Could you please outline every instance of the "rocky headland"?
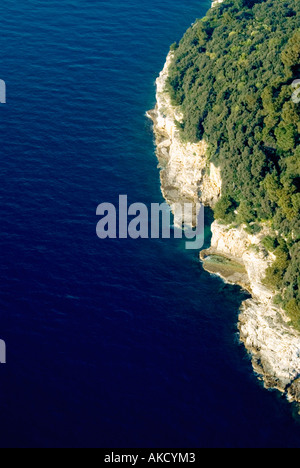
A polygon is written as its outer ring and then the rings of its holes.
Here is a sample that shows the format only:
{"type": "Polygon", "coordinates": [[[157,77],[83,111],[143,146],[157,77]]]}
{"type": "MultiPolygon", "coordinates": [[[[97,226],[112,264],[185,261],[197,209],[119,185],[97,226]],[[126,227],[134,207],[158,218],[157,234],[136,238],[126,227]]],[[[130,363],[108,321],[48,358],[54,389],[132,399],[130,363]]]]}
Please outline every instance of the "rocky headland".
{"type": "MultiPolygon", "coordinates": [[[[215,221],[212,225],[212,239],[210,249],[201,252],[200,256],[204,267],[210,273],[219,275],[227,282],[239,285],[251,293],[252,298],[242,304],[238,326],[240,337],[251,357],[254,370],[264,382],[266,388],[275,388],[284,393],[290,401],[300,402],[300,333],[291,327],[288,319],[283,310],[275,306],[273,301],[275,293],[262,284],[266,270],[276,257],[266,251],[261,242],[262,238],[266,235],[265,228],[257,235],[249,235],[243,227],[229,227],[215,221]]],[[[173,57],[172,51],[167,58],[165,65],[156,82],[156,108],[146,114],[153,120],[160,171],[162,193],[168,203],[199,202],[213,208],[222,193],[222,180],[220,170],[207,160],[207,144],[204,140],[197,144],[185,143],[181,141],[177,122],[181,122],[183,117],[178,109],[172,105],[166,86],[169,67],[173,57]]]]}

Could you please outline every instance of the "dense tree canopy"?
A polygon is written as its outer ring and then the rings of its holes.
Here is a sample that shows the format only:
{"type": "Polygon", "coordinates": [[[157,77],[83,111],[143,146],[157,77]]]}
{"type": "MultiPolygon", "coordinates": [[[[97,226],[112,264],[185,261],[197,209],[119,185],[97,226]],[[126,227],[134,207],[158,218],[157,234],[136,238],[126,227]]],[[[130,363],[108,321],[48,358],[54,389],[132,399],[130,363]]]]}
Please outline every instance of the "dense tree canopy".
{"type": "Polygon", "coordinates": [[[299,142],[300,120],[300,104],[291,96],[298,95],[295,80],[300,79],[300,0],[226,0],[222,4],[210,10],[205,18],[196,21],[179,43],[172,45],[174,59],[170,69],[168,87],[173,103],[181,107],[184,117],[183,123],[179,123],[183,140],[195,142],[205,138],[209,144],[209,154],[212,161],[221,168],[223,187],[222,197],[214,210],[216,218],[226,223],[246,223],[250,230],[262,223],[267,223],[274,233],[265,240],[265,247],[275,253],[276,261],[268,271],[266,280],[279,294],[277,300],[286,308],[295,324],[300,324],[300,221],[299,217],[300,199],[300,149],[299,142]]]}

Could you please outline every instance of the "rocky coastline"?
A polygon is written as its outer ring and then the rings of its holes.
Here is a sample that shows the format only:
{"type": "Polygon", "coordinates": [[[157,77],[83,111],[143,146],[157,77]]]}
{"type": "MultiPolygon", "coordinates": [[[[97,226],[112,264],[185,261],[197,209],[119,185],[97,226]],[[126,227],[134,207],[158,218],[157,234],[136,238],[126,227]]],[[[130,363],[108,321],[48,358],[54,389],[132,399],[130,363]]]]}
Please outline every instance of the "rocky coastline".
{"type": "MultiPolygon", "coordinates": [[[[241,340],[250,354],[254,370],[267,388],[277,389],[286,395],[289,401],[300,402],[300,333],[292,328],[285,313],[273,303],[274,293],[263,284],[266,270],[274,260],[274,256],[266,251],[261,242],[262,238],[266,235],[265,228],[258,235],[249,235],[243,227],[228,227],[215,221],[212,225],[212,240],[210,249],[201,252],[200,257],[204,267],[208,272],[221,276],[226,282],[239,285],[250,293],[252,298],[242,303],[238,326],[241,340]]],[[[173,57],[172,51],[167,58],[165,65],[156,82],[156,108],[146,114],[153,120],[156,143],[156,150],[159,163],[162,193],[168,203],[200,202],[206,206],[213,207],[220,197],[222,190],[222,182],[220,170],[207,160],[207,144],[204,140],[196,144],[181,142],[176,122],[181,122],[183,117],[177,108],[173,106],[166,90],[166,83],[169,67],[173,57]]]]}

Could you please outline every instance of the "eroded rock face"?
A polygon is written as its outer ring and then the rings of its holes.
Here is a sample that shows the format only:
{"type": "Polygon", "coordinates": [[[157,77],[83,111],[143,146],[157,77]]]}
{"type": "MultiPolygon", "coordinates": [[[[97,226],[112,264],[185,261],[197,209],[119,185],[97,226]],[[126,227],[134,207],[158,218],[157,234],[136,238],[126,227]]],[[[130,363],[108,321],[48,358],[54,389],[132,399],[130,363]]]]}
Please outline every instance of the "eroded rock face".
{"type": "Polygon", "coordinates": [[[213,206],[217,201],[220,195],[222,185],[220,171],[213,164],[207,165],[207,144],[204,140],[199,143],[194,144],[190,143],[182,143],[176,123],[182,121],[182,116],[176,107],[172,106],[169,95],[166,91],[166,84],[169,68],[173,55],[169,52],[165,66],[156,82],[157,90],[156,99],[157,103],[154,111],[150,111],[148,115],[153,121],[157,147],[157,155],[159,160],[161,171],[161,185],[164,198],[171,204],[179,202],[199,202],[200,195],[203,204],[213,206]]]}
{"type": "MultiPolygon", "coordinates": [[[[290,401],[300,401],[300,334],[290,326],[284,312],[273,304],[274,293],[263,284],[266,270],[272,263],[275,257],[265,251],[261,243],[262,237],[268,234],[266,228],[258,235],[248,235],[243,227],[233,228],[214,222],[212,226],[212,238],[211,247],[204,255],[224,255],[233,261],[243,265],[245,272],[230,272],[223,276],[225,280],[239,284],[251,292],[252,298],[243,303],[238,325],[241,339],[251,355],[254,370],[262,377],[267,388],[275,388],[285,393],[290,401]]],[[[178,110],[172,105],[166,89],[166,82],[172,57],[170,52],[163,70],[157,80],[157,105],[153,111],[148,112],[148,116],[153,120],[157,147],[157,154],[161,171],[161,183],[163,196],[170,205],[174,203],[197,202],[213,207],[220,197],[222,189],[221,170],[207,162],[207,144],[204,140],[197,144],[183,143],[180,138],[176,122],[181,122],[183,117],[178,110]]]]}
{"type": "Polygon", "coordinates": [[[261,243],[261,239],[268,233],[263,231],[258,235],[248,235],[242,227],[235,229],[231,229],[214,221],[212,228],[212,243],[211,252],[225,255],[233,259],[242,260],[249,279],[249,283],[252,299],[245,301],[242,306],[239,318],[239,326],[240,336],[251,356],[254,370],[264,379],[266,388],[276,388],[282,392],[286,393],[290,401],[300,401],[300,334],[289,325],[289,321],[283,310],[273,305],[274,293],[263,284],[266,270],[274,260],[274,256],[267,253],[261,243]]]}
{"type": "Polygon", "coordinates": [[[261,244],[261,240],[268,233],[264,230],[258,235],[249,235],[242,226],[238,228],[230,228],[215,221],[211,226],[212,232],[211,251],[222,254],[237,261],[241,261],[245,267],[249,280],[250,289],[253,296],[258,298],[259,302],[268,303],[272,299],[274,295],[263,283],[263,279],[265,278],[266,270],[273,262],[275,258],[272,254],[267,253],[261,244]]]}
{"type": "Polygon", "coordinates": [[[215,7],[221,3],[223,3],[224,0],[216,0],[212,2],[212,8],[215,7]]]}
{"type": "Polygon", "coordinates": [[[263,376],[266,388],[276,388],[282,392],[287,392],[290,401],[296,401],[300,402],[300,383],[299,379],[300,373],[300,337],[298,333],[289,326],[280,310],[272,305],[272,301],[267,304],[253,299],[244,302],[239,320],[239,327],[241,339],[252,356],[252,361],[254,369],[257,373],[263,376]]]}

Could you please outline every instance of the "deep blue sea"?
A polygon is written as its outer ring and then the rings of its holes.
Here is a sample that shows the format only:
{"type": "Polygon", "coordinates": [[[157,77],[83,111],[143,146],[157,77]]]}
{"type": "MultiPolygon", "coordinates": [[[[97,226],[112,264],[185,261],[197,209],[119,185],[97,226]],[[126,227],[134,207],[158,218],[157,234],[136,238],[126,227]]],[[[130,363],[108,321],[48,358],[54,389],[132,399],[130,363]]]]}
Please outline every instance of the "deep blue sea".
{"type": "Polygon", "coordinates": [[[144,114],[155,105],[155,79],[163,66],[170,44],[179,39],[195,18],[203,16],[210,5],[209,0],[26,0],[2,0],[0,7],[1,26],[0,45],[0,77],[7,83],[7,104],[0,106],[1,161],[0,206],[1,217],[0,306],[0,336],[7,344],[7,365],[0,365],[0,447],[76,447],[133,448],[260,447],[300,447],[300,427],[293,415],[293,408],[277,393],[264,390],[254,374],[248,356],[238,340],[237,319],[241,302],[246,296],[239,288],[227,286],[219,279],[203,271],[196,252],[185,250],[184,240],[99,240],[96,235],[96,207],[103,202],[117,203],[119,194],[128,194],[128,202],[162,202],[151,124],[144,114]]]}

